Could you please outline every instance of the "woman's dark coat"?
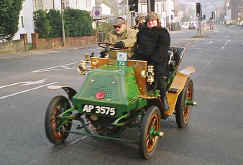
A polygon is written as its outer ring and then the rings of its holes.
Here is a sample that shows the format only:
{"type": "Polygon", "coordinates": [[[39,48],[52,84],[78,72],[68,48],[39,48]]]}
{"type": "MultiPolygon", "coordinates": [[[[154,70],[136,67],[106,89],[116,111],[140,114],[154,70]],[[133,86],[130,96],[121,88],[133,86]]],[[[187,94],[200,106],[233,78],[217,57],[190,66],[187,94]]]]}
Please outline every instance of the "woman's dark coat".
{"type": "Polygon", "coordinates": [[[170,46],[170,36],[168,32],[165,28],[159,27],[148,28],[144,25],[142,26],[141,26],[138,33],[137,34],[137,42],[135,46],[134,55],[132,59],[148,61],[148,64],[156,66],[155,67],[155,71],[158,77],[159,76],[167,76],[168,72],[168,61],[169,59],[168,54],[168,50],[170,46]]]}

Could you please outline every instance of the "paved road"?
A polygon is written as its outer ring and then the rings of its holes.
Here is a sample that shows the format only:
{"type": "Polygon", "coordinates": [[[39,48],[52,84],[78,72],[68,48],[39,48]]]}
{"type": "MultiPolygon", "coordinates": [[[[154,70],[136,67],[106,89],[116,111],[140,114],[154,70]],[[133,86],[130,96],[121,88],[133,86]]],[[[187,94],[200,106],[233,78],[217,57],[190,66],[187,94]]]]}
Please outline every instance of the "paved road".
{"type": "Polygon", "coordinates": [[[94,52],[98,53],[99,49],[92,47],[84,49],[77,49],[53,50],[47,54],[40,53],[35,55],[15,58],[0,58],[0,65],[0,164],[4,165],[54,165],[83,164],[112,165],[116,164],[121,165],[127,164],[136,165],[146,164],[155,165],[160,164],[179,165],[238,165],[242,164],[243,158],[243,122],[242,117],[243,115],[241,102],[243,101],[243,65],[241,60],[243,52],[243,30],[237,27],[230,27],[218,26],[214,32],[207,33],[205,38],[192,38],[195,32],[180,32],[172,34],[172,45],[186,47],[186,53],[180,68],[189,65],[194,65],[197,70],[193,77],[195,88],[195,96],[199,105],[194,109],[189,127],[185,130],[177,129],[174,117],[166,121],[162,121],[161,125],[165,135],[161,140],[159,144],[158,150],[151,161],[146,161],[140,158],[137,146],[123,143],[100,141],[90,138],[73,135],[68,138],[67,144],[56,147],[49,143],[45,136],[44,127],[44,114],[49,101],[54,95],[65,94],[61,91],[48,91],[47,86],[51,84],[70,84],[73,88],[78,89],[84,79],[76,73],[76,67],[83,54],[94,52]]]}

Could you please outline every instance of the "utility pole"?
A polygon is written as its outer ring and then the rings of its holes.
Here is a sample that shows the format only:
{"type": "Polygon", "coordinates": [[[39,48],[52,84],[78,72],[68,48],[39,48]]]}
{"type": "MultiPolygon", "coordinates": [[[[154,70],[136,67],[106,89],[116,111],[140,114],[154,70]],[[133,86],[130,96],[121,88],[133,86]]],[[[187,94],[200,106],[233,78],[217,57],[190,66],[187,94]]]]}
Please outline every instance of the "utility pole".
{"type": "Polygon", "coordinates": [[[151,10],[151,1],[149,0],[147,0],[147,12],[148,14],[151,10]]]}
{"type": "Polygon", "coordinates": [[[125,13],[126,16],[126,20],[128,20],[129,7],[129,3],[128,0],[126,0],[126,12],[125,10],[126,14],[125,13]]]}
{"type": "Polygon", "coordinates": [[[196,15],[198,18],[198,27],[199,25],[198,29],[199,35],[200,37],[202,35],[201,22],[202,15],[201,4],[200,3],[196,3],[196,15]]]}
{"type": "Polygon", "coordinates": [[[65,46],[65,34],[64,21],[64,17],[63,19],[64,15],[64,0],[61,0],[61,13],[62,27],[62,36],[63,46],[65,46]]]}
{"type": "Polygon", "coordinates": [[[53,9],[55,9],[55,0],[53,0],[53,9]]]}
{"type": "Polygon", "coordinates": [[[126,0],[126,6],[125,4],[126,8],[126,12],[125,10],[126,14],[125,12],[126,18],[126,23],[127,27],[131,26],[131,24],[130,20],[131,22],[130,17],[131,19],[130,13],[129,4],[129,0],[126,0]]]}

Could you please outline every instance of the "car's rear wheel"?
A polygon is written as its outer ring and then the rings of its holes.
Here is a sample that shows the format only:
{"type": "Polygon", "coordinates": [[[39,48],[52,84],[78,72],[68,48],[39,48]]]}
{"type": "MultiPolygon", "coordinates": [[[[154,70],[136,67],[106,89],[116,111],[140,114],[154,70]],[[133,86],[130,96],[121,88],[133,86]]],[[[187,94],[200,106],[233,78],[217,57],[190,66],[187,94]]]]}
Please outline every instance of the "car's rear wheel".
{"type": "Polygon", "coordinates": [[[185,86],[182,92],[181,92],[177,101],[176,108],[176,121],[179,128],[184,128],[188,126],[189,121],[191,114],[192,109],[192,105],[187,105],[187,102],[192,101],[193,101],[193,82],[189,77],[186,82],[185,86]]]}
{"type": "Polygon", "coordinates": [[[67,138],[69,134],[67,131],[71,131],[70,130],[72,126],[72,121],[70,120],[65,120],[58,119],[58,116],[66,110],[70,108],[71,106],[67,98],[63,96],[55,96],[50,102],[46,111],[45,118],[45,129],[46,135],[48,139],[51,143],[56,144],[56,145],[64,143],[65,139],[67,138]]]}
{"type": "Polygon", "coordinates": [[[160,130],[160,112],[159,108],[155,106],[152,106],[148,108],[143,119],[141,127],[140,144],[140,149],[142,156],[146,159],[150,159],[154,153],[158,145],[159,136],[155,135],[154,132],[159,132],[160,130]]]}

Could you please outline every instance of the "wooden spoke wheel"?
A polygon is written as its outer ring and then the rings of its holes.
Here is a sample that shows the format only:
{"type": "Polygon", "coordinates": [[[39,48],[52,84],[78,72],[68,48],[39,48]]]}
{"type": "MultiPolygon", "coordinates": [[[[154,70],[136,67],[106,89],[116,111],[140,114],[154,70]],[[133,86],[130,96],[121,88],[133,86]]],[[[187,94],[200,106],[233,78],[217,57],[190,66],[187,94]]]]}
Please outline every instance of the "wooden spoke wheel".
{"type": "Polygon", "coordinates": [[[183,90],[179,96],[178,101],[177,99],[176,110],[176,121],[179,128],[184,128],[188,125],[191,114],[192,109],[192,105],[187,105],[187,103],[185,102],[192,101],[193,101],[193,82],[189,77],[186,82],[185,86],[183,90]]]}
{"type": "Polygon", "coordinates": [[[49,104],[45,115],[45,129],[46,135],[48,139],[51,143],[56,144],[56,145],[64,143],[65,139],[67,138],[69,134],[67,131],[71,131],[70,130],[72,126],[72,121],[70,120],[65,120],[65,121],[58,119],[58,116],[66,110],[70,108],[71,106],[67,98],[63,96],[57,96],[53,98],[49,104]]]}
{"type": "Polygon", "coordinates": [[[142,156],[146,159],[150,159],[154,153],[156,149],[158,144],[159,136],[155,135],[154,131],[155,132],[159,132],[160,130],[160,112],[159,108],[155,106],[151,106],[147,111],[145,114],[141,127],[140,147],[140,149],[142,156]]]}

